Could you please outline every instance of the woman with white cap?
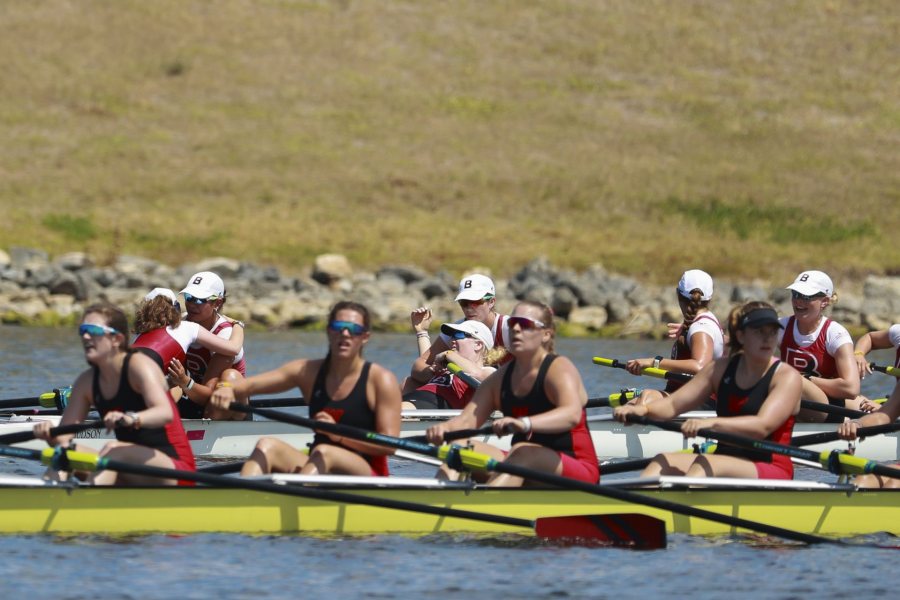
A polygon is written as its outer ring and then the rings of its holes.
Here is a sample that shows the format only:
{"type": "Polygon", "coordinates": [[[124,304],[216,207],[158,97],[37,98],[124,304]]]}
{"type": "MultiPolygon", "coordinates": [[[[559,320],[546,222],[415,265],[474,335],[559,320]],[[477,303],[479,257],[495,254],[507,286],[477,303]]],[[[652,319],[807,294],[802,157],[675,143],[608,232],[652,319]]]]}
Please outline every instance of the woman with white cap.
{"type": "Polygon", "coordinates": [[[147,294],[138,307],[135,316],[135,331],[137,335],[131,346],[136,350],[144,353],[153,358],[165,374],[174,358],[184,364],[189,347],[195,343],[217,354],[228,357],[235,357],[242,348],[244,333],[242,323],[232,322],[239,327],[235,328],[229,340],[216,335],[194,322],[183,320],[179,303],[175,294],[171,289],[158,287],[147,294]]]}
{"type": "MultiPolygon", "coordinates": [[[[248,415],[221,410],[207,405],[215,385],[224,369],[232,369],[233,378],[246,377],[246,367],[243,348],[235,355],[230,356],[216,353],[199,344],[192,344],[187,351],[185,361],[172,360],[168,367],[169,379],[181,387],[183,395],[178,404],[179,413],[184,418],[208,418],[224,420],[246,420],[248,415]]],[[[189,278],[187,286],[179,292],[184,296],[187,321],[196,323],[213,334],[225,340],[230,340],[235,331],[235,325],[241,323],[219,313],[226,301],[225,282],[214,272],[205,271],[196,273],[189,278]]]]}
{"type": "MultiPolygon", "coordinates": [[[[729,355],[709,363],[693,378],[667,397],[648,404],[623,406],[615,409],[614,414],[617,420],[627,423],[628,414],[667,420],[699,407],[715,392],[717,396],[716,417],[685,420],[681,429],[685,437],[695,437],[699,430],[706,428],[789,445],[799,404],[802,379],[796,371],[783,365],[773,354],[776,347],[777,332],[782,329],[776,311],[766,302],[749,302],[732,310],[728,317],[729,355]]],[[[657,455],[641,476],[672,475],[734,477],[769,479],[792,479],[794,466],[787,456],[739,448],[719,443],[714,454],[665,453],[657,455]]]]}
{"type": "MultiPolygon", "coordinates": [[[[669,323],[669,337],[675,338],[669,358],[661,357],[632,359],[627,362],[626,369],[633,374],[640,375],[643,368],[654,367],[680,373],[696,374],[707,364],[723,355],[724,349],[724,336],[719,320],[709,308],[709,303],[713,295],[713,280],[709,274],[699,269],[684,271],[676,289],[679,306],[683,316],[683,323],[669,323]]],[[[664,391],[646,390],[633,403],[640,404],[654,401],[674,391],[683,385],[680,381],[669,380],[664,391]]]]}
{"type": "MultiPolygon", "coordinates": [[[[783,327],[778,342],[781,359],[796,369],[804,376],[803,387],[803,399],[816,402],[855,409],[859,408],[860,374],[854,358],[852,338],[846,328],[825,316],[825,310],[837,299],[832,281],[828,275],[821,271],[802,271],[787,289],[791,290],[793,315],[780,319],[783,327]]],[[[816,422],[841,422],[844,416],[832,415],[821,411],[801,410],[800,420],[816,422]]]]}
{"type": "Polygon", "coordinates": [[[462,371],[481,381],[495,371],[494,367],[484,365],[493,346],[493,337],[488,327],[479,321],[468,320],[461,323],[444,323],[440,331],[451,338],[450,348],[438,354],[434,361],[436,372],[430,381],[403,396],[404,409],[462,409],[470,400],[474,393],[474,388],[447,369],[447,364],[451,362],[460,367],[462,371]]]}
{"type": "MultiPolygon", "coordinates": [[[[480,274],[473,274],[462,278],[459,284],[459,289],[455,300],[463,310],[464,316],[458,323],[468,320],[481,322],[490,330],[494,348],[505,347],[510,334],[506,316],[497,313],[495,309],[495,287],[492,279],[480,274]]],[[[404,393],[410,392],[431,380],[439,369],[434,364],[435,358],[450,347],[450,337],[443,332],[415,361],[410,375],[404,383],[403,389],[404,393]]],[[[422,329],[420,323],[430,322],[430,311],[423,307],[414,310],[411,317],[418,340],[426,341],[428,334],[426,329],[422,329]]],[[[425,345],[421,342],[420,349],[425,345]]]]}

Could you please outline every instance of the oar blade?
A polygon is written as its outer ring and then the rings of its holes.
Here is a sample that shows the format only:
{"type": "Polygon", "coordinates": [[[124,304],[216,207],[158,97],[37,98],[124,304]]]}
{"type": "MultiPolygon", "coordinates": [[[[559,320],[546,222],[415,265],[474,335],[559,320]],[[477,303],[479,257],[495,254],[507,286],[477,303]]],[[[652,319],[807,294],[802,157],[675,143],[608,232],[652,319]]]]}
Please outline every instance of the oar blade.
{"type": "Polygon", "coordinates": [[[535,533],[540,537],[557,541],[571,541],[575,543],[587,543],[594,545],[624,547],[641,550],[662,549],[666,547],[667,541],[665,523],[661,520],[647,515],[634,513],[584,515],[555,517],[545,517],[536,519],[535,533]]]}

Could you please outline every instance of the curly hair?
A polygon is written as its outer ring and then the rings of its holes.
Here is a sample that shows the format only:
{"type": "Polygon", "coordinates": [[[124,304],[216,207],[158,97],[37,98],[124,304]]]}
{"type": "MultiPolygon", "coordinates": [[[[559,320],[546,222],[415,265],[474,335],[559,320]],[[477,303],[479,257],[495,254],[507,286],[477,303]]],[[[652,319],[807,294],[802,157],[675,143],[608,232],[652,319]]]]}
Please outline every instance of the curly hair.
{"type": "Polygon", "coordinates": [[[170,326],[174,328],[178,326],[181,322],[181,314],[179,308],[171,302],[169,298],[160,295],[150,300],[143,300],[136,311],[135,320],[135,332],[139,334],[156,329],[170,326]]]}

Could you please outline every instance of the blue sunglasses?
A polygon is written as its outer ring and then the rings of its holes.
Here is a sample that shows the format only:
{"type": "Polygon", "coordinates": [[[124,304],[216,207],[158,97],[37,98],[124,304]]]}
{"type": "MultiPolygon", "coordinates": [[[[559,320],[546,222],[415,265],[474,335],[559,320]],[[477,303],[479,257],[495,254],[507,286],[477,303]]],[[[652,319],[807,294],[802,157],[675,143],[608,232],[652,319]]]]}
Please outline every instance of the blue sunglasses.
{"type": "Polygon", "coordinates": [[[202,305],[207,303],[211,301],[216,301],[218,298],[218,296],[212,296],[208,298],[201,298],[185,293],[184,298],[186,303],[191,303],[197,305],[202,305]]]}
{"type": "Polygon", "coordinates": [[[476,339],[474,335],[465,332],[459,331],[455,331],[447,336],[451,339],[460,340],[467,338],[476,339]]]}
{"type": "Polygon", "coordinates": [[[367,331],[366,327],[357,323],[348,321],[335,321],[330,321],[327,327],[331,331],[337,333],[341,333],[346,330],[351,336],[359,336],[363,334],[367,331]]]}
{"type": "Polygon", "coordinates": [[[103,325],[87,324],[86,323],[80,325],[78,329],[79,336],[83,336],[87,334],[92,337],[101,337],[105,335],[121,333],[119,331],[111,327],[103,325]]]}

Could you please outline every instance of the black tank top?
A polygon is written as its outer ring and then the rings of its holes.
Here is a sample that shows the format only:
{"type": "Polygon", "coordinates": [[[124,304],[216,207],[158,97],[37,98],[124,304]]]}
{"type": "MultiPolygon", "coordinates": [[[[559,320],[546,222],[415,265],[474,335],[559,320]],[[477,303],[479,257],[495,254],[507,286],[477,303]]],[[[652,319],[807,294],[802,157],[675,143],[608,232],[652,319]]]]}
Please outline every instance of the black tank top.
{"type": "MultiPolygon", "coordinates": [[[[330,365],[330,358],[326,357],[317,374],[309,404],[309,414],[311,418],[319,412],[325,411],[334,418],[335,422],[371,431],[375,430],[375,415],[368,405],[366,392],[367,386],[367,381],[371,363],[366,362],[354,387],[345,398],[338,400],[332,400],[326,390],[325,381],[330,365]]],[[[328,437],[316,432],[312,447],[320,443],[332,443],[328,437]]]]}
{"type": "MultiPolygon", "coordinates": [[[[524,416],[534,415],[550,411],[556,407],[548,399],[544,390],[544,385],[547,371],[557,356],[553,354],[548,354],[543,361],[531,390],[523,397],[516,397],[512,390],[511,376],[516,363],[512,360],[507,368],[502,381],[500,396],[501,410],[504,415],[520,418],[524,416]]],[[[553,433],[539,433],[533,432],[530,437],[524,434],[518,433],[513,436],[511,444],[528,441],[568,454],[574,455],[571,432],[553,433]]]]}
{"type": "MultiPolygon", "coordinates": [[[[738,386],[736,380],[736,372],[741,356],[739,353],[730,359],[719,385],[717,393],[716,414],[721,417],[731,417],[757,414],[768,396],[771,380],[780,361],[775,361],[767,370],[761,379],[750,389],[745,389],[738,386]]],[[[757,461],[772,462],[772,454],[763,451],[740,448],[719,442],[715,453],[719,454],[742,457],[757,461]]]]}
{"type": "MultiPolygon", "coordinates": [[[[99,382],[99,370],[94,366],[92,388],[94,404],[102,417],[114,409],[123,412],[135,412],[145,410],[147,406],[142,396],[132,388],[128,380],[130,361],[133,354],[130,350],[125,357],[118,387],[114,396],[108,400],[104,398],[101,392],[99,382]]],[[[179,459],[178,453],[169,440],[166,428],[143,428],[139,429],[123,428],[116,428],[115,433],[117,440],[145,446],[159,450],[172,458],[179,459]]]]}

